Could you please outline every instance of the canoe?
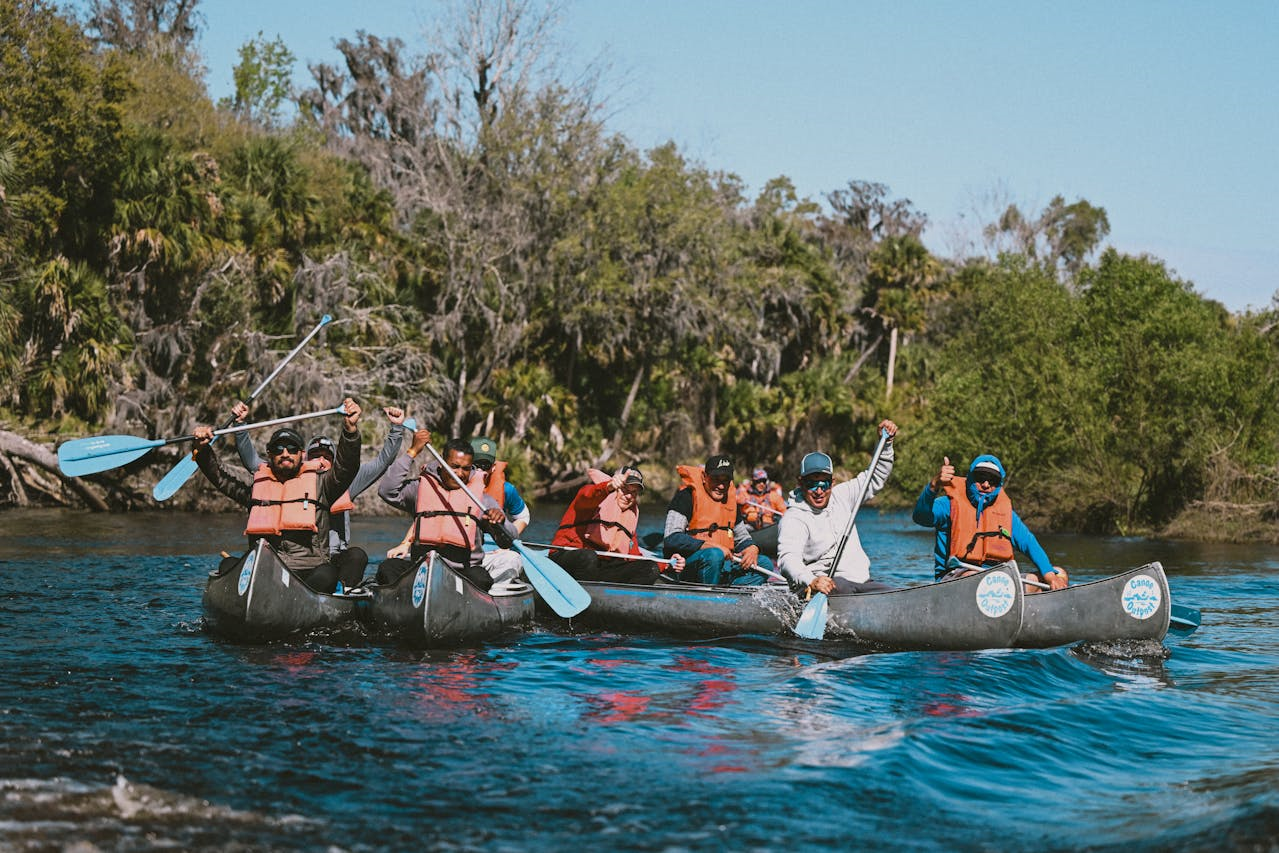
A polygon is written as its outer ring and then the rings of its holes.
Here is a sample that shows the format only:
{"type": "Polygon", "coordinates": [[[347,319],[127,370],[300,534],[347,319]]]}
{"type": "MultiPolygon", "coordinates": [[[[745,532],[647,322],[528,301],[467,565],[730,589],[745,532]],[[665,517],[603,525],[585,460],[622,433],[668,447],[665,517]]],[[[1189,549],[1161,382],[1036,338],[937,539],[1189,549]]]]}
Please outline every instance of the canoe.
{"type": "Polygon", "coordinates": [[[356,599],[315,592],[282,563],[272,547],[263,539],[256,546],[224,572],[210,571],[203,597],[203,606],[206,624],[213,632],[233,639],[248,640],[270,640],[316,629],[339,625],[354,619],[356,599]]]}
{"type": "MultiPolygon", "coordinates": [[[[968,650],[1009,647],[1021,628],[1023,593],[1012,568],[1000,566],[970,577],[923,586],[883,592],[830,596],[827,637],[887,650],[968,650]]],[[[698,584],[661,584],[650,586],[581,581],[592,597],[592,605],[571,622],[614,629],[632,629],[706,638],[747,634],[791,634],[804,605],[786,586],[773,584],[755,587],[715,587],[698,584]]]]}
{"type": "Polygon", "coordinates": [[[1074,585],[1062,590],[1042,592],[1025,596],[1023,624],[1014,645],[1024,648],[1043,648],[1075,643],[1126,640],[1163,640],[1168,630],[1172,605],[1170,592],[1162,564],[1153,562],[1124,573],[1096,581],[1074,585]]]}
{"type": "Polygon", "coordinates": [[[391,585],[371,584],[363,587],[372,594],[360,606],[358,614],[371,633],[391,637],[421,647],[448,647],[489,639],[509,629],[528,625],[534,616],[534,590],[529,584],[517,581],[496,585],[487,593],[447,566],[430,551],[414,571],[407,572],[391,585]]]}

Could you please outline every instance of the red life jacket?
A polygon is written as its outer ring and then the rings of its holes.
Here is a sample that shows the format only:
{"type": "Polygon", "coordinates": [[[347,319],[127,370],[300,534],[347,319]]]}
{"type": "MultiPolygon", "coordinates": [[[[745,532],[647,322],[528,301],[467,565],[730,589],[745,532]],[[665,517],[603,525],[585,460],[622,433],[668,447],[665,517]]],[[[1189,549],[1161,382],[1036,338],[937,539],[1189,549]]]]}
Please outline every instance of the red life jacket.
{"type": "MultiPolygon", "coordinates": [[[[418,544],[433,545],[455,545],[471,551],[478,550],[481,535],[477,524],[481,511],[463,488],[445,490],[438,480],[424,471],[419,478],[415,511],[415,537],[418,544]]],[[[475,471],[468,485],[474,495],[482,486],[482,472],[475,471]]]]}
{"type": "MultiPolygon", "coordinates": [[[[594,508],[592,515],[584,517],[584,512],[579,509],[577,495],[564,514],[552,544],[568,547],[588,547],[595,550],[628,553],[632,551],[639,514],[637,502],[624,512],[618,505],[618,491],[612,491],[594,508]]],[[[595,485],[612,480],[611,476],[597,469],[590,469],[587,474],[595,485]]]]}
{"type": "Polygon", "coordinates": [[[694,537],[714,544],[730,555],[734,550],[733,529],[737,514],[737,503],[730,489],[723,501],[716,501],[707,491],[703,467],[697,466],[679,465],[677,470],[684,485],[691,487],[693,498],[693,514],[686,532],[694,537]]]}
{"type": "Polygon", "coordinates": [[[950,516],[949,553],[966,562],[979,564],[1009,561],[1015,556],[1010,536],[1000,531],[1011,531],[1013,510],[1005,489],[1001,489],[992,503],[986,506],[978,522],[976,510],[966,495],[966,478],[954,477],[945,490],[950,500],[950,516]]]}
{"type": "Polygon", "coordinates": [[[250,536],[279,535],[285,530],[317,531],[316,511],[329,511],[329,507],[319,502],[319,473],[328,467],[320,460],[306,460],[302,464],[298,475],[285,481],[278,480],[266,463],[262,463],[254,474],[250,511],[245,534],[250,536]]]}

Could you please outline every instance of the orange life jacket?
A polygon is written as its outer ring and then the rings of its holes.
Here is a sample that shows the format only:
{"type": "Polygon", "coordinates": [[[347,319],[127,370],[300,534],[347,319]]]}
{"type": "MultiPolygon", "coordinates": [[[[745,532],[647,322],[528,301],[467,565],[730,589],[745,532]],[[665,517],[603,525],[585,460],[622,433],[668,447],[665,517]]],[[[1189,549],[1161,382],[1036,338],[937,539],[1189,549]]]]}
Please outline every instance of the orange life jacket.
{"type": "MultiPolygon", "coordinates": [[[[563,516],[553,544],[578,547],[583,546],[598,550],[626,553],[631,552],[639,516],[638,502],[624,512],[618,505],[618,492],[609,492],[590,517],[582,518],[576,507],[576,497],[563,516]]],[[[589,469],[588,475],[593,483],[598,484],[612,480],[611,476],[597,469],[589,469]]]]}
{"type": "Polygon", "coordinates": [[[329,512],[329,507],[319,502],[319,473],[328,467],[319,460],[306,460],[302,464],[298,475],[285,481],[278,480],[266,463],[261,463],[254,475],[249,516],[245,534],[250,536],[279,535],[285,530],[317,531],[316,510],[329,512]]]}
{"type": "Polygon", "coordinates": [[[978,522],[976,509],[966,495],[966,478],[954,477],[945,490],[950,500],[949,553],[963,561],[978,564],[1007,561],[1014,558],[1014,550],[1010,537],[1000,531],[1011,531],[1013,509],[1005,490],[1001,489],[992,503],[986,506],[978,522]]]}
{"type": "Polygon", "coordinates": [[[785,510],[785,502],[779,485],[772,488],[762,496],[752,491],[749,482],[739,485],[737,492],[737,501],[740,506],[744,522],[755,528],[771,525],[785,510]]]}
{"type": "MultiPolygon", "coordinates": [[[[419,478],[415,511],[415,537],[418,544],[435,545],[454,545],[473,551],[479,549],[480,535],[477,521],[481,513],[464,489],[446,490],[435,477],[431,476],[424,471],[419,478]]],[[[477,471],[472,476],[468,485],[474,495],[482,485],[482,473],[477,471]]]]}
{"type": "Polygon", "coordinates": [[[734,550],[733,529],[737,514],[737,503],[730,491],[723,501],[716,501],[706,489],[703,467],[697,466],[679,465],[677,470],[684,485],[691,487],[693,498],[693,514],[686,532],[694,537],[714,544],[730,555],[734,550]]]}
{"type": "MultiPolygon", "coordinates": [[[[355,506],[348,490],[343,493],[329,508],[330,513],[333,514],[352,511],[355,506]]],[[[323,466],[321,470],[329,470],[333,464],[323,457],[318,457],[315,461],[322,463],[323,466]]]]}
{"type": "Polygon", "coordinates": [[[494,499],[500,506],[505,507],[505,497],[504,486],[506,481],[505,474],[507,463],[503,461],[495,461],[487,477],[487,483],[484,487],[484,492],[494,499]]]}

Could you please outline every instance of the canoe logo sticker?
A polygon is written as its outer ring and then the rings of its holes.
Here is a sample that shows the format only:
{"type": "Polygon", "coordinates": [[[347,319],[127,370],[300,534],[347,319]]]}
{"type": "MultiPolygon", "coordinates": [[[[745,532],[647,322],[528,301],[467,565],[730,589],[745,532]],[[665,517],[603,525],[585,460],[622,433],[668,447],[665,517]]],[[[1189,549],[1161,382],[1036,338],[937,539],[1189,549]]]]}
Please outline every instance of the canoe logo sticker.
{"type": "Polygon", "coordinates": [[[1140,574],[1133,577],[1126,582],[1121,598],[1124,612],[1139,620],[1147,619],[1153,615],[1159,610],[1162,599],[1162,592],[1159,586],[1153,578],[1144,574],[1140,574]]]}
{"type": "Polygon", "coordinates": [[[412,589],[412,603],[414,608],[421,607],[425,594],[426,588],[427,568],[424,562],[419,568],[415,577],[412,589]]]}
{"type": "Polygon", "coordinates": [[[1013,607],[1016,597],[1016,592],[1013,580],[1006,574],[1002,572],[993,572],[985,576],[981,581],[976,592],[976,602],[981,613],[990,618],[999,618],[1008,613],[1013,607]]]}
{"type": "Polygon", "coordinates": [[[241,596],[245,595],[248,590],[253,571],[255,559],[255,554],[251,553],[246,559],[243,565],[238,578],[238,594],[241,596]]]}

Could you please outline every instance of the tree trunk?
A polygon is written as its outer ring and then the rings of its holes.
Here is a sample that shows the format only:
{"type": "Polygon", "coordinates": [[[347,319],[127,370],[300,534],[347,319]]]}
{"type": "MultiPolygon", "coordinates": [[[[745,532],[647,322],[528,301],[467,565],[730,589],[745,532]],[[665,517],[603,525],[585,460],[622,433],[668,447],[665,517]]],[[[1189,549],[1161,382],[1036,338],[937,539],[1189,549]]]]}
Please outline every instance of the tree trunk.
{"type": "Polygon", "coordinates": [[[898,334],[898,329],[895,325],[890,329],[889,353],[887,369],[886,394],[886,399],[891,396],[893,388],[894,381],[895,359],[897,350],[898,334]]]}
{"type": "Polygon", "coordinates": [[[869,357],[877,348],[883,339],[882,333],[868,347],[864,349],[855,363],[845,375],[843,380],[844,384],[849,383],[856,375],[869,357]]]}
{"type": "Polygon", "coordinates": [[[108,511],[109,507],[101,497],[83,481],[78,478],[64,478],[58,466],[56,456],[48,450],[15,433],[0,430],[0,453],[23,460],[54,474],[67,486],[71,489],[91,508],[98,511],[108,511]]]}

